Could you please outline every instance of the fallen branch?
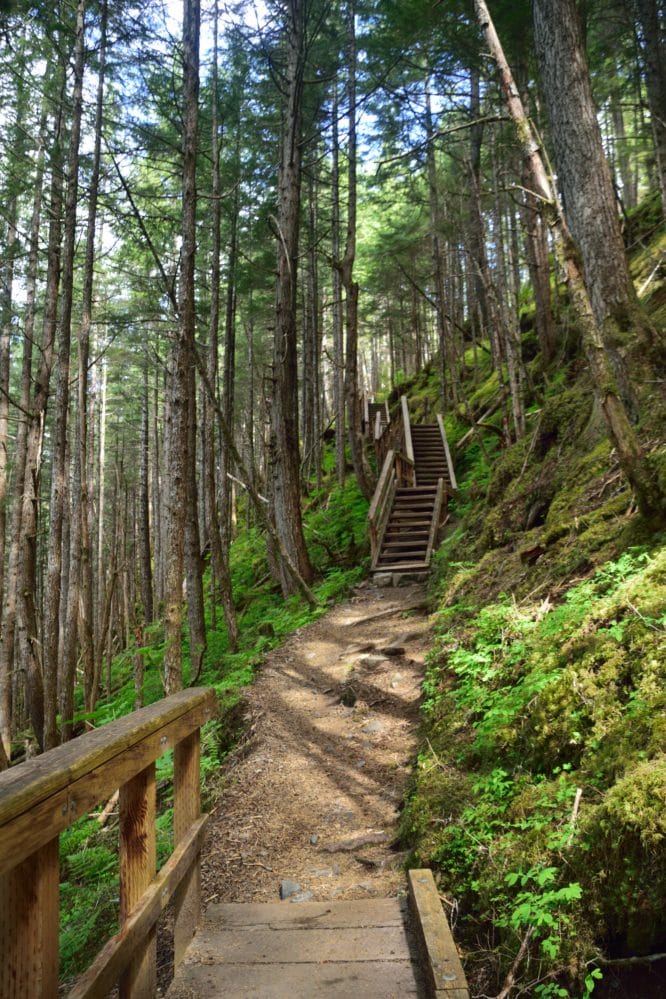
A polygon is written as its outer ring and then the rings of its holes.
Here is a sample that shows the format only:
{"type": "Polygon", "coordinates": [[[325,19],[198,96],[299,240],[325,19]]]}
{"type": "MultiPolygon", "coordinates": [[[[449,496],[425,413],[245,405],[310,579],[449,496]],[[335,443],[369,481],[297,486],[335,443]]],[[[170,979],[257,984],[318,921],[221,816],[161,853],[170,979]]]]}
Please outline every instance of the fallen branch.
{"type": "Polygon", "coordinates": [[[666,953],[654,953],[656,954],[632,956],[624,958],[610,958],[598,957],[591,964],[601,964],[605,966],[630,966],[655,963],[661,961],[666,961],[666,953]]]}
{"type": "Polygon", "coordinates": [[[116,790],[107,803],[101,812],[97,817],[97,821],[100,827],[104,826],[108,820],[118,802],[119,796],[119,790],[116,790]]]}
{"type": "Polygon", "coordinates": [[[507,999],[515,983],[516,976],[519,968],[528,950],[530,940],[535,929],[530,924],[522,941],[518,952],[511,968],[508,973],[501,991],[497,995],[494,999],[507,999]]]}
{"type": "Polygon", "coordinates": [[[567,840],[567,844],[570,844],[573,838],[583,792],[582,788],[577,787],[572,812],[569,823],[571,828],[569,836],[567,840]]]}

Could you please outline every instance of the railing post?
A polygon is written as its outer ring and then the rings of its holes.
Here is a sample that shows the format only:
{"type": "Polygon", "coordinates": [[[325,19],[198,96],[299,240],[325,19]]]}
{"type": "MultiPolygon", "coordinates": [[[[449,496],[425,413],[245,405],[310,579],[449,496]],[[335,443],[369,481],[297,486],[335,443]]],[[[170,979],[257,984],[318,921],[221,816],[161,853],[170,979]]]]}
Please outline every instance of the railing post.
{"type": "Polygon", "coordinates": [[[59,875],[58,837],[55,837],[21,863],[0,877],[0,995],[5,999],[56,999],[58,992],[59,875]]]}
{"type": "MultiPolygon", "coordinates": [[[[121,787],[119,799],[120,839],[120,921],[121,927],[150,884],[156,873],[156,834],[155,830],[156,810],[155,763],[151,764],[121,787]]],[[[136,954],[121,977],[119,992],[121,999],[152,999],[156,992],[156,938],[154,928],[137,948],[136,954]]]]}
{"type": "MultiPolygon", "coordinates": [[[[197,730],[176,745],[174,752],[174,846],[181,841],[201,814],[200,793],[200,732],[197,730]]],[[[200,865],[198,854],[175,895],[174,948],[174,966],[178,967],[195,932],[200,918],[201,895],[200,888],[200,865]]]]}

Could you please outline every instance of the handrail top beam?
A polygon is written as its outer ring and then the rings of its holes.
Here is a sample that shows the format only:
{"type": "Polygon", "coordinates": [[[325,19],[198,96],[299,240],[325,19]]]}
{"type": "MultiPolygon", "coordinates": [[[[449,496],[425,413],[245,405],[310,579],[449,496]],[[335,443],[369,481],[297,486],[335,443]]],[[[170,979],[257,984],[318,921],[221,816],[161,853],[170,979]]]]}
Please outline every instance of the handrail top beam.
{"type": "Polygon", "coordinates": [[[368,513],[369,520],[372,520],[376,514],[380,501],[393,467],[395,456],[395,452],[390,448],[386,455],[380,475],[368,513]]]}
{"type": "Polygon", "coordinates": [[[211,718],[217,714],[218,706],[215,692],[209,688],[187,688],[111,722],[0,774],[0,828],[106,763],[122,752],[126,752],[196,708],[207,709],[211,718]]]}

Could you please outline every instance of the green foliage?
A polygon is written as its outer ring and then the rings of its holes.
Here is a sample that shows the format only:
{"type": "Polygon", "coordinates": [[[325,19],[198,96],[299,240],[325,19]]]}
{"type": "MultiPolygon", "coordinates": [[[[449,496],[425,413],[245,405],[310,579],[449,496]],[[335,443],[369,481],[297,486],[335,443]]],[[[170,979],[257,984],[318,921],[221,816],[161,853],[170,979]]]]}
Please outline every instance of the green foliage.
{"type": "MultiPolygon", "coordinates": [[[[573,994],[561,984],[545,983],[540,995],[590,995],[600,973],[588,967],[597,939],[612,938],[641,953],[657,944],[666,927],[663,910],[666,881],[664,852],[666,791],[666,539],[660,537],[648,547],[629,549],[565,591],[558,602],[518,600],[502,595],[475,610],[469,600],[444,606],[439,612],[437,641],[427,666],[424,706],[430,749],[420,757],[411,798],[403,818],[403,834],[414,850],[415,862],[435,866],[447,892],[456,892],[464,915],[463,930],[473,935],[488,921],[511,953],[528,930],[539,977],[565,971],[579,981],[573,994]]],[[[448,541],[447,593],[456,593],[456,577],[469,578],[475,564],[450,564],[466,542],[461,528],[448,541]]]]}

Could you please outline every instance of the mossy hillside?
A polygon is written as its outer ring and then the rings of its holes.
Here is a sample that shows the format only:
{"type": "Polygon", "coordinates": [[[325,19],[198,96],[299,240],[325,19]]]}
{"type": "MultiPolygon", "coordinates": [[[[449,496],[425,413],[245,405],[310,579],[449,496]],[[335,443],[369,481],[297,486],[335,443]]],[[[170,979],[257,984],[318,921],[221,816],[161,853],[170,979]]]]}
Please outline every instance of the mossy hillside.
{"type": "Polygon", "coordinates": [[[666,537],[658,536],[649,546],[631,549],[587,579],[570,587],[558,602],[501,598],[472,614],[469,601],[440,609],[438,641],[432,653],[425,688],[426,747],[417,767],[413,795],[404,813],[403,830],[414,850],[414,862],[432,865],[439,873],[444,895],[457,897],[462,930],[467,941],[483,936],[491,923],[500,949],[480,955],[485,976],[490,966],[503,967],[501,952],[512,953],[529,926],[533,926],[534,954],[544,975],[557,970],[578,978],[579,984],[566,994],[579,995],[586,968],[601,947],[613,953],[646,952],[662,944],[664,931],[663,901],[666,890],[665,812],[666,782],[666,537]]]}
{"type": "MultiPolygon", "coordinates": [[[[425,690],[423,745],[403,819],[404,842],[413,849],[410,862],[432,866],[457,915],[457,931],[468,952],[467,970],[477,992],[496,993],[524,942],[527,947],[517,972],[520,986],[537,996],[589,996],[603,971],[598,958],[665,950],[666,855],[663,818],[666,799],[666,682],[666,537],[640,518],[620,469],[577,346],[568,305],[561,299],[558,305],[562,349],[556,368],[542,370],[539,355],[528,361],[527,435],[509,448],[501,446],[500,434],[483,427],[461,452],[455,446],[467,429],[469,408],[477,418],[497,393],[497,381],[465,379],[469,404],[445,418],[461,488],[451,505],[453,520],[438,554],[431,591],[437,640],[430,657],[425,690]]],[[[637,428],[658,473],[666,477],[666,408],[658,384],[648,380],[638,388],[644,420],[637,428]]],[[[657,325],[664,275],[654,274],[647,298],[657,325]]],[[[650,246],[637,249],[645,258],[633,262],[637,278],[646,280],[650,246]]],[[[489,418],[501,430],[500,412],[489,418]]]]}

